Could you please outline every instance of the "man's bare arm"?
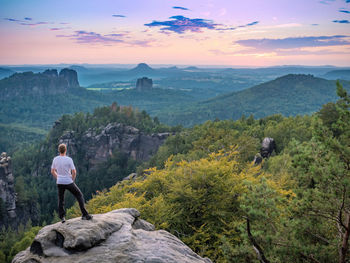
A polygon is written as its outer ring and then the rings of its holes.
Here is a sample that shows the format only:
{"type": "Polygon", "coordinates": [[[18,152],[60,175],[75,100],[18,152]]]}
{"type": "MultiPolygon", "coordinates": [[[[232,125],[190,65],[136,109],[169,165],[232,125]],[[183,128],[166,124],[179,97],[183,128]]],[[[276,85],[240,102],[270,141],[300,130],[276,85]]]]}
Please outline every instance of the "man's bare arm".
{"type": "Polygon", "coordinates": [[[76,175],[76,169],[72,169],[74,170],[71,170],[72,178],[73,181],[75,181],[76,175]]]}
{"type": "Polygon", "coordinates": [[[51,172],[51,173],[56,180],[57,180],[57,174],[56,169],[53,169],[52,167],[51,172]]]}

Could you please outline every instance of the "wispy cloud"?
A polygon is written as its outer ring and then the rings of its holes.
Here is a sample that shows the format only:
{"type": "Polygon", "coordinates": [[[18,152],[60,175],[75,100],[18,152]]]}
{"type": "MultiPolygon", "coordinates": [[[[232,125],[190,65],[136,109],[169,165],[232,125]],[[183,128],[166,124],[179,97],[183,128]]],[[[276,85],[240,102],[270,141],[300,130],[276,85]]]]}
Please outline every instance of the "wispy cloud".
{"type": "Polygon", "coordinates": [[[67,38],[76,42],[80,44],[101,44],[105,45],[122,44],[129,46],[136,46],[149,47],[155,40],[135,40],[130,38],[127,33],[118,33],[102,34],[95,32],[91,32],[83,30],[75,31],[74,30],[73,34],[66,35],[60,34],[62,35],[56,35],[56,37],[63,38],[67,38]]]}
{"type": "Polygon", "coordinates": [[[32,18],[28,17],[25,17],[24,20],[20,20],[13,18],[5,18],[3,19],[12,22],[14,22],[20,25],[27,26],[29,26],[34,27],[39,25],[54,24],[52,23],[42,21],[34,22],[32,18]]]}
{"type": "Polygon", "coordinates": [[[48,29],[51,31],[58,31],[66,29],[69,29],[71,27],[55,27],[48,29]]]}
{"type": "Polygon", "coordinates": [[[148,47],[150,47],[153,42],[155,42],[155,40],[134,40],[125,42],[124,43],[130,46],[148,47]]]}
{"type": "MultiPolygon", "coordinates": [[[[328,5],[336,1],[334,0],[322,0],[320,1],[319,2],[319,3],[328,5]]],[[[350,0],[345,0],[348,1],[350,0]]]]}
{"type": "Polygon", "coordinates": [[[145,24],[145,26],[152,27],[161,27],[160,30],[163,31],[171,31],[176,33],[181,34],[187,31],[199,33],[202,32],[202,29],[215,29],[218,24],[216,24],[211,20],[202,19],[198,18],[192,19],[182,16],[173,16],[168,19],[172,19],[173,20],[161,21],[154,21],[151,23],[145,24]]]}
{"type": "Polygon", "coordinates": [[[126,16],[125,15],[115,14],[111,16],[119,18],[125,18],[126,16]]]}
{"type": "Polygon", "coordinates": [[[225,31],[236,30],[238,28],[243,28],[253,26],[258,24],[259,22],[260,21],[255,21],[244,25],[240,25],[235,27],[225,27],[221,28],[221,27],[216,28],[216,30],[221,31],[225,31]]]}
{"type": "Polygon", "coordinates": [[[21,22],[23,21],[12,18],[5,18],[3,19],[11,22],[21,22]]]}
{"type": "MultiPolygon", "coordinates": [[[[340,8],[339,12],[346,13],[346,14],[350,14],[350,11],[349,10],[341,9],[340,8]]],[[[350,0],[349,0],[349,1],[350,1],[350,0]]]]}
{"type": "Polygon", "coordinates": [[[333,20],[332,22],[336,23],[345,24],[350,24],[350,21],[348,20],[333,20]]]}
{"type": "Polygon", "coordinates": [[[245,47],[253,48],[253,49],[261,51],[275,51],[281,49],[288,49],[308,47],[318,47],[333,46],[337,46],[350,45],[350,41],[346,39],[350,36],[340,35],[335,35],[333,36],[320,36],[298,37],[294,37],[279,39],[253,39],[239,40],[235,42],[235,43],[245,47]]]}
{"type": "Polygon", "coordinates": [[[182,10],[189,11],[189,9],[184,7],[176,6],[171,7],[174,9],[182,10]]]}
{"type": "MultiPolygon", "coordinates": [[[[114,36],[109,35],[109,36],[100,34],[95,32],[89,32],[82,30],[78,30],[80,31],[74,31],[74,34],[68,35],[57,35],[57,37],[63,37],[72,39],[79,43],[90,43],[88,44],[95,43],[105,43],[103,44],[118,43],[123,42],[123,40],[114,36]]],[[[119,37],[121,36],[123,35],[119,35],[119,37]]]]}
{"type": "Polygon", "coordinates": [[[24,22],[20,23],[20,25],[27,26],[36,27],[34,26],[43,25],[51,24],[48,22],[41,22],[43,21],[39,22],[29,23],[24,22]]]}
{"type": "Polygon", "coordinates": [[[292,49],[281,49],[272,51],[242,50],[227,52],[220,50],[217,49],[207,50],[211,53],[217,56],[254,56],[261,57],[267,54],[270,55],[288,56],[315,55],[328,55],[333,54],[331,55],[338,54],[347,54],[350,52],[344,52],[337,50],[324,49],[320,50],[307,48],[305,49],[296,48],[292,49]]]}
{"type": "Polygon", "coordinates": [[[249,23],[244,26],[241,27],[244,27],[251,26],[255,25],[259,23],[259,21],[255,21],[250,23],[249,23]]]}

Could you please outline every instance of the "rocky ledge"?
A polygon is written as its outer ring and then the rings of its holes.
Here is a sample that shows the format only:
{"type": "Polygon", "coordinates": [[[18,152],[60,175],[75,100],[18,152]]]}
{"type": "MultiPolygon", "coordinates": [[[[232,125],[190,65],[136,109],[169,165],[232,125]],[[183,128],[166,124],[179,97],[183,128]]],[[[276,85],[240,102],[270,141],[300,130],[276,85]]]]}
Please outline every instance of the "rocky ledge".
{"type": "Polygon", "coordinates": [[[209,259],[200,257],[176,237],[169,233],[163,230],[155,231],[153,225],[139,218],[140,214],[136,209],[130,208],[111,211],[107,213],[94,215],[93,219],[88,221],[77,218],[68,220],[64,223],[58,223],[44,227],[39,232],[32,244],[28,249],[17,254],[11,263],[55,263],[61,262],[70,263],[87,262],[92,263],[96,262],[131,263],[142,262],[147,263],[170,263],[174,262],[193,263],[211,263],[209,259]]]}

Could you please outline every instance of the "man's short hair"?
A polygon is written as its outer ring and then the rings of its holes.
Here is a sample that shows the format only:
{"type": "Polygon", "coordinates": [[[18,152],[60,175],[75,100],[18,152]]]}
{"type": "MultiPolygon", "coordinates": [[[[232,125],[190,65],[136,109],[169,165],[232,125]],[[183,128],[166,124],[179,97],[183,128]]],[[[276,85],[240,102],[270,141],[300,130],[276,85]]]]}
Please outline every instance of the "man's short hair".
{"type": "Polygon", "coordinates": [[[58,147],[59,154],[60,153],[62,154],[66,152],[67,148],[65,144],[60,144],[58,147]]]}

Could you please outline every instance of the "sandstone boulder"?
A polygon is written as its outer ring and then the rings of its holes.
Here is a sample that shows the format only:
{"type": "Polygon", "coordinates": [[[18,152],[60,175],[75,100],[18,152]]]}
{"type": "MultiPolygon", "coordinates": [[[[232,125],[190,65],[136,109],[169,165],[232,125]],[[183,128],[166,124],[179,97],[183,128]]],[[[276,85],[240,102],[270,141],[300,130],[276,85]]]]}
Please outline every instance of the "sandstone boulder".
{"type": "Polygon", "coordinates": [[[188,263],[211,263],[209,259],[200,257],[176,237],[165,231],[161,230],[155,231],[153,225],[143,220],[139,219],[140,213],[135,209],[131,208],[115,210],[104,214],[94,215],[93,219],[88,221],[77,218],[68,220],[64,223],[58,223],[47,226],[40,230],[32,244],[28,249],[17,254],[12,263],[28,263],[32,262],[41,263],[57,263],[61,262],[70,263],[98,263],[113,263],[139,263],[137,262],[160,263],[164,262],[171,263],[179,262],[188,263]]]}

